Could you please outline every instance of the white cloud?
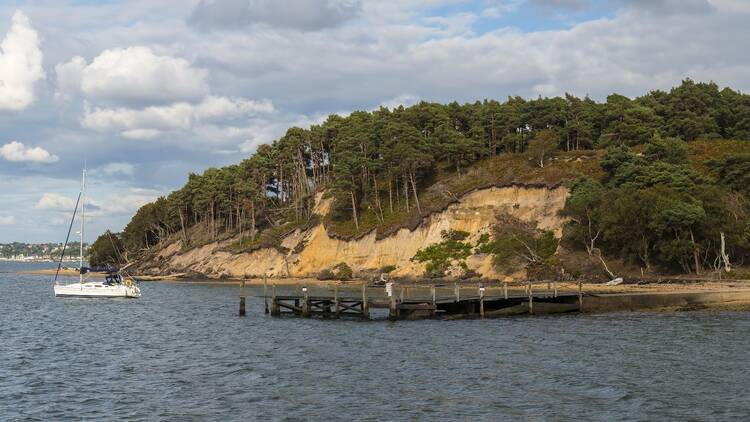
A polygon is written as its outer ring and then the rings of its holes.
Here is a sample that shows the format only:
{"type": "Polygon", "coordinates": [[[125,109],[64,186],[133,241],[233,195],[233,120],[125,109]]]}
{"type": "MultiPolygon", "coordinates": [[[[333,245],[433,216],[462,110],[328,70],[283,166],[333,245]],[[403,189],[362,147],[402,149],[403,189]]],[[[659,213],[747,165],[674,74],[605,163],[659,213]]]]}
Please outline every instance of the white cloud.
{"type": "Polygon", "coordinates": [[[44,193],[33,208],[40,210],[59,210],[72,211],[75,207],[76,201],[73,199],[57,193],[44,193]]]}
{"type": "Polygon", "coordinates": [[[135,173],[135,167],[133,164],[126,162],[112,162],[105,165],[97,167],[91,171],[91,175],[94,176],[101,174],[107,176],[133,176],[135,173]]]}
{"type": "Polygon", "coordinates": [[[45,75],[42,65],[42,52],[40,48],[40,37],[32,27],[28,18],[22,11],[16,11],[12,19],[11,27],[0,45],[0,110],[20,111],[30,106],[35,100],[34,86],[37,80],[44,79],[45,75]]]}
{"type": "Polygon", "coordinates": [[[164,132],[176,130],[190,130],[202,124],[232,120],[275,111],[273,104],[267,100],[257,101],[235,98],[208,96],[201,102],[197,104],[182,102],[164,106],[151,106],[143,109],[121,108],[103,108],[86,106],[84,115],[81,119],[82,126],[94,130],[105,132],[119,132],[123,137],[131,139],[152,139],[164,132]]]}
{"type": "Polygon", "coordinates": [[[27,147],[22,143],[15,141],[13,141],[0,147],[0,156],[8,161],[19,162],[55,163],[60,159],[55,155],[51,154],[46,150],[40,147],[27,147]]]}
{"type": "Polygon", "coordinates": [[[14,216],[0,216],[0,225],[12,225],[16,223],[16,220],[14,216]]]}
{"type": "Polygon", "coordinates": [[[361,11],[361,1],[342,0],[201,0],[192,12],[190,23],[202,29],[230,29],[241,28],[256,24],[264,24],[273,27],[289,28],[309,31],[333,27],[355,18],[361,11]]]}
{"type": "Polygon", "coordinates": [[[107,49],[100,54],[88,65],[83,57],[76,56],[66,63],[61,63],[56,66],[57,80],[57,98],[69,98],[77,94],[83,94],[86,98],[99,101],[120,104],[168,103],[185,101],[190,102],[198,101],[208,95],[208,72],[204,69],[195,68],[186,59],[165,55],[158,55],[150,48],[142,45],[125,48],[107,49]]]}

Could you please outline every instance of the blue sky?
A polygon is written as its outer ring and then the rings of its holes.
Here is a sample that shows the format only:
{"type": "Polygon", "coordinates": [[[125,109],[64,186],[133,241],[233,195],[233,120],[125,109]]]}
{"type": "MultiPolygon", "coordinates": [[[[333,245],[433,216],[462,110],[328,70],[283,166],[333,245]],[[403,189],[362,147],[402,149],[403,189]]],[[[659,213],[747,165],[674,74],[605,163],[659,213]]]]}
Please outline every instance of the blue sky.
{"type": "Polygon", "coordinates": [[[462,102],[519,95],[529,97],[560,95],[568,92],[601,100],[614,91],[631,97],[655,89],[668,89],[687,77],[747,91],[750,87],[750,64],[745,45],[750,36],[750,2],[742,0],[377,0],[160,0],[103,1],[15,0],[0,3],[0,198],[0,241],[60,241],[64,235],[84,160],[88,164],[92,211],[89,222],[91,238],[106,229],[120,230],[139,206],[183,184],[189,172],[241,161],[262,143],[272,141],[293,125],[305,126],[322,121],[328,114],[427,101],[462,102]]]}

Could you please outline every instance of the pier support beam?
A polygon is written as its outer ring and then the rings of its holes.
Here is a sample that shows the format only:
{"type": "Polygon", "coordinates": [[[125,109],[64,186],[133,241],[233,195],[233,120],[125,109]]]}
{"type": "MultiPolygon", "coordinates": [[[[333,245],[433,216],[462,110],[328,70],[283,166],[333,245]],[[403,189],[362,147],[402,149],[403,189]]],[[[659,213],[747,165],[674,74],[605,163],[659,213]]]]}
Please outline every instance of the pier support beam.
{"type": "Polygon", "coordinates": [[[338,284],[337,283],[334,287],[334,295],[335,317],[338,318],[340,317],[340,304],[338,288],[338,284]]]}
{"type": "Polygon", "coordinates": [[[430,313],[430,317],[433,318],[436,316],[436,312],[437,308],[436,303],[436,289],[434,285],[431,285],[431,291],[432,305],[432,309],[430,313]]]}
{"type": "Polygon", "coordinates": [[[531,282],[529,282],[528,285],[528,292],[529,314],[533,315],[533,288],[531,282]]]}
{"type": "Polygon", "coordinates": [[[362,284],[362,318],[366,320],[370,319],[369,318],[369,307],[367,294],[366,289],[366,284],[362,284]]]}
{"type": "Polygon", "coordinates": [[[246,301],[245,294],[245,283],[244,278],[241,282],[240,286],[239,307],[239,316],[245,316],[246,314],[245,299],[246,301]]]}
{"type": "Polygon", "coordinates": [[[308,318],[310,317],[311,305],[308,291],[307,287],[303,287],[302,289],[303,297],[302,309],[301,313],[303,317],[308,318]]]}
{"type": "Polygon", "coordinates": [[[578,285],[578,296],[579,308],[579,312],[583,312],[583,301],[582,286],[582,282],[579,282],[578,285]]]}
{"type": "Polygon", "coordinates": [[[271,308],[270,312],[271,316],[279,316],[280,314],[280,308],[276,294],[276,286],[274,283],[272,286],[272,295],[271,308]]]}
{"type": "Polygon", "coordinates": [[[264,283],[264,288],[263,292],[265,309],[265,314],[269,314],[268,296],[267,291],[267,277],[265,273],[263,277],[264,283]]]}
{"type": "Polygon", "coordinates": [[[485,289],[484,286],[480,286],[479,289],[479,304],[480,310],[479,308],[480,314],[480,318],[484,320],[484,293],[485,289]]]}

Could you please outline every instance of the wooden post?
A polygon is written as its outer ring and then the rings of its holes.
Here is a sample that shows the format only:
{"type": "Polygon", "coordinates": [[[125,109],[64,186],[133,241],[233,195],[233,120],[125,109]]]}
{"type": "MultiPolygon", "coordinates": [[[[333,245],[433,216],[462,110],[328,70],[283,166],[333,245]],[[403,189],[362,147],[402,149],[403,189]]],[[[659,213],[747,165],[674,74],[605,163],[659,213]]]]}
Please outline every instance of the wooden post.
{"type": "Polygon", "coordinates": [[[239,316],[244,316],[246,315],[245,302],[245,283],[244,278],[241,282],[240,287],[240,295],[239,312],[239,316]]]}
{"type": "Polygon", "coordinates": [[[400,303],[403,303],[404,299],[404,289],[405,288],[401,287],[400,292],[400,303]]]}
{"type": "Polygon", "coordinates": [[[271,316],[279,316],[280,314],[280,307],[278,303],[278,300],[276,296],[276,286],[274,283],[272,286],[272,295],[271,312],[271,316]]]}
{"type": "Polygon", "coordinates": [[[529,310],[529,314],[533,314],[533,290],[531,282],[529,282],[528,285],[528,290],[529,310]]]}
{"type": "Polygon", "coordinates": [[[483,319],[484,317],[484,290],[485,290],[483,286],[479,286],[479,296],[480,314],[480,318],[483,319]]]}
{"type": "Polygon", "coordinates": [[[434,285],[431,285],[431,289],[432,303],[431,317],[433,317],[434,318],[436,314],[436,290],[434,285]]]}
{"type": "Polygon", "coordinates": [[[553,282],[554,296],[556,298],[558,297],[558,293],[557,282],[555,282],[557,281],[553,282]]]}
{"type": "Polygon", "coordinates": [[[264,297],[265,313],[268,314],[269,312],[268,300],[267,291],[267,277],[265,273],[264,274],[263,278],[264,282],[264,288],[263,293],[264,297]]]}
{"type": "Polygon", "coordinates": [[[460,288],[458,284],[459,283],[454,283],[454,288],[455,302],[457,302],[457,304],[460,300],[460,288]]]}
{"type": "Polygon", "coordinates": [[[310,317],[311,307],[308,290],[306,286],[302,288],[303,295],[302,312],[301,312],[303,317],[310,317]]]}
{"type": "Polygon", "coordinates": [[[338,284],[334,284],[334,295],[335,311],[335,315],[337,318],[340,317],[340,303],[338,289],[338,284]]]}
{"type": "Polygon", "coordinates": [[[583,306],[582,297],[583,299],[582,290],[582,282],[579,282],[578,285],[578,294],[579,308],[579,312],[583,312],[583,306]]]}
{"type": "Polygon", "coordinates": [[[548,294],[551,294],[552,293],[551,284],[548,280],[547,286],[547,290],[548,294]]]}
{"type": "Polygon", "coordinates": [[[362,307],[363,319],[369,319],[369,308],[367,294],[366,289],[367,285],[363,283],[362,286],[362,307]]]}
{"type": "Polygon", "coordinates": [[[392,291],[390,298],[389,319],[392,321],[396,321],[399,317],[399,313],[395,295],[392,291]]]}
{"type": "Polygon", "coordinates": [[[506,282],[503,283],[504,293],[504,299],[507,300],[508,298],[508,283],[506,282]]]}

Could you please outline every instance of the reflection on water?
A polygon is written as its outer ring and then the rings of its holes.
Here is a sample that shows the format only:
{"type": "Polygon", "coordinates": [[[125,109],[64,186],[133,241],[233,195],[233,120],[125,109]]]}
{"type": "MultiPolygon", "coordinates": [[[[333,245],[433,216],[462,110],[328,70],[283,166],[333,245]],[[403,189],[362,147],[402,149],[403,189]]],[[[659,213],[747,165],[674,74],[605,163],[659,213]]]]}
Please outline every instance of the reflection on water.
{"type": "Polygon", "coordinates": [[[248,317],[237,318],[237,286],[201,284],[142,283],[142,300],[54,299],[48,276],[15,276],[18,265],[0,262],[0,419],[202,420],[303,419],[483,419],[514,418],[560,420],[746,419],[750,414],[748,356],[750,348],[750,313],[640,313],[590,316],[525,317],[495,320],[387,322],[329,321],[266,317],[261,299],[248,298],[248,317]]]}

